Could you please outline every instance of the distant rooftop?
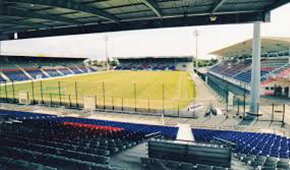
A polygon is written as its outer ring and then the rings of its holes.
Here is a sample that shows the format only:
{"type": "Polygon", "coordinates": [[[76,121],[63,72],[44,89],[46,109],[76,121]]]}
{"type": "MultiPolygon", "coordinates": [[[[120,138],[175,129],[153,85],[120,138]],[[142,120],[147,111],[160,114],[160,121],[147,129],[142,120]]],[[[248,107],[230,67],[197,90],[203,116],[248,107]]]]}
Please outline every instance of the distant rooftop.
{"type": "Polygon", "coordinates": [[[148,59],[152,58],[152,59],[156,58],[160,59],[165,58],[163,59],[178,58],[193,58],[193,57],[188,55],[184,56],[180,55],[181,56],[137,56],[123,57],[125,56],[121,57],[113,57],[116,59],[148,59]]]}
{"type": "MultiPolygon", "coordinates": [[[[248,40],[240,42],[235,44],[216,51],[210,53],[210,54],[215,55],[219,57],[227,57],[244,54],[245,55],[251,55],[252,53],[252,39],[248,39],[248,40]]],[[[261,53],[277,52],[281,51],[285,51],[290,49],[290,38],[280,37],[262,37],[261,40],[261,53]]]]}
{"type": "Polygon", "coordinates": [[[35,55],[37,56],[20,55],[2,55],[1,53],[0,58],[16,58],[18,59],[23,57],[24,58],[43,58],[48,59],[46,58],[55,59],[81,59],[83,60],[88,58],[85,57],[69,57],[57,56],[59,57],[54,56],[38,55],[39,56],[35,55]]]}

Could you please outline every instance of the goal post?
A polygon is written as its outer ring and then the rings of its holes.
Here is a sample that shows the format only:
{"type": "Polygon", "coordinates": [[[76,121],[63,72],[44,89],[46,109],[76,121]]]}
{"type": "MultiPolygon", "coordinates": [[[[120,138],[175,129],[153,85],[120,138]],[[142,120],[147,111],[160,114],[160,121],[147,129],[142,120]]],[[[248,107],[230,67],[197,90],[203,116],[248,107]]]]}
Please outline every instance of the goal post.
{"type": "Polygon", "coordinates": [[[83,99],[84,105],[84,109],[87,110],[96,110],[96,97],[94,96],[84,96],[83,99]]]}
{"type": "Polygon", "coordinates": [[[29,97],[29,93],[27,92],[19,92],[19,103],[22,104],[30,104],[31,102],[29,97]]]}

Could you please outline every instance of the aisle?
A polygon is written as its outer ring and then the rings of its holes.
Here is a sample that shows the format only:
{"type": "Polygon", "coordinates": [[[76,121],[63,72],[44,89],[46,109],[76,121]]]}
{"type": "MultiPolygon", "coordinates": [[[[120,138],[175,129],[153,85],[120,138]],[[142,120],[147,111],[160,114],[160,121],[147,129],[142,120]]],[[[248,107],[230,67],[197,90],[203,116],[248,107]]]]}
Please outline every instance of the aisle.
{"type": "Polygon", "coordinates": [[[193,136],[190,124],[178,124],[179,129],[178,132],[177,136],[177,140],[184,140],[191,141],[195,141],[194,136],[193,136]]]}

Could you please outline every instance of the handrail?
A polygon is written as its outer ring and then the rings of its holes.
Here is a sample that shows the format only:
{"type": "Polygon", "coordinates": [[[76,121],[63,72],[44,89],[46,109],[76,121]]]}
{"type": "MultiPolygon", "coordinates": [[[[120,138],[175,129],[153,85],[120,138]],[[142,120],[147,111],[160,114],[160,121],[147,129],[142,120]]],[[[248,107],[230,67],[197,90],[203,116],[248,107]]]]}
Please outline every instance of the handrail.
{"type": "Polygon", "coordinates": [[[150,133],[145,135],[146,138],[151,138],[149,137],[155,136],[161,134],[161,131],[157,131],[157,132],[150,133]]]}
{"type": "Polygon", "coordinates": [[[214,139],[219,141],[223,142],[232,146],[236,146],[236,144],[230,141],[217,137],[213,137],[214,139]]]}

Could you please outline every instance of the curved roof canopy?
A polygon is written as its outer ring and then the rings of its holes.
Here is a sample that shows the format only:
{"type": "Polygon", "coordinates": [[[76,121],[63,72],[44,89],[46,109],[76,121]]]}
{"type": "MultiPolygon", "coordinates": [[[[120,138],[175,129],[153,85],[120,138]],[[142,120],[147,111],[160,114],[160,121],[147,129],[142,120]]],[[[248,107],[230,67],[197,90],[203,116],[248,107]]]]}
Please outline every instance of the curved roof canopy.
{"type": "MultiPolygon", "coordinates": [[[[227,47],[213,52],[209,54],[215,55],[221,57],[228,57],[240,55],[252,55],[252,39],[251,39],[244,41],[227,47]]],[[[267,53],[274,52],[285,51],[290,49],[290,38],[269,37],[268,37],[262,37],[261,40],[261,53],[267,53]]]]}
{"type": "Polygon", "coordinates": [[[218,24],[243,23],[258,21],[269,21],[270,17],[269,12],[289,2],[289,0],[0,0],[0,39],[13,39],[13,33],[18,32],[18,38],[25,38],[64,35],[87,33],[128,30],[183,26],[218,24]]]}

